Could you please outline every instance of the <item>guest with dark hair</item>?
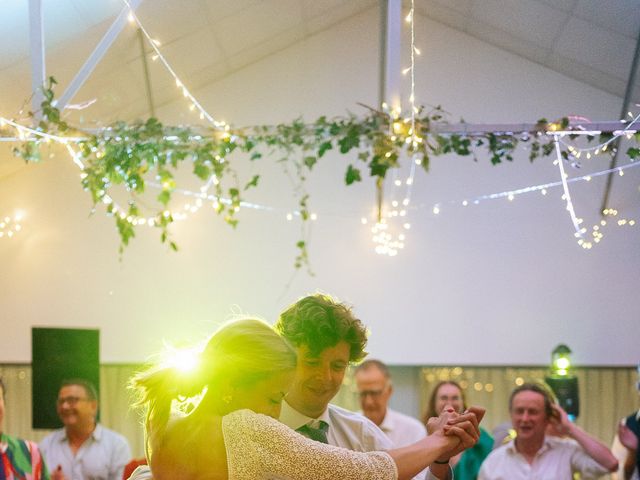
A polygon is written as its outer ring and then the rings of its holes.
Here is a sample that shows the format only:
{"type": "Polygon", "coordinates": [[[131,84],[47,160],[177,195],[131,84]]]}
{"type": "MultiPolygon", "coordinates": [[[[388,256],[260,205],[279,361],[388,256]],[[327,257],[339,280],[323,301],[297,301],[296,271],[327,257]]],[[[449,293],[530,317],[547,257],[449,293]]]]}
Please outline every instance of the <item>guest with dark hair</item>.
{"type": "MultiPolygon", "coordinates": [[[[492,450],[493,444],[493,440],[490,434],[482,428],[480,428],[480,437],[477,444],[452,458],[450,461],[454,473],[454,477],[458,480],[476,480],[482,463],[492,450]]],[[[439,415],[443,408],[448,405],[452,406],[456,412],[461,413],[465,411],[467,407],[464,391],[458,383],[452,380],[438,382],[433,389],[429,398],[427,409],[423,417],[423,421],[426,425],[430,418],[439,415]]]]}
{"type": "Polygon", "coordinates": [[[57,401],[57,413],[64,426],[45,437],[39,445],[51,470],[51,480],[87,480],[92,479],[121,480],[124,467],[131,458],[129,446],[125,437],[97,423],[98,401],[96,388],[92,383],[82,379],[70,379],[63,382],[59,391],[57,401]]]}
{"type": "Polygon", "coordinates": [[[0,378],[0,479],[5,480],[20,480],[24,479],[33,480],[49,480],[49,473],[36,443],[10,436],[4,433],[2,428],[4,419],[5,409],[5,387],[2,378],[0,378]]]}
{"type": "Polygon", "coordinates": [[[509,410],[516,437],[490,454],[482,465],[479,476],[480,480],[521,480],[535,478],[572,479],[574,473],[579,472],[582,478],[597,478],[609,472],[616,471],[618,464],[617,460],[606,446],[570,421],[566,413],[554,400],[553,394],[545,384],[525,383],[512,391],[509,401],[509,410]],[[547,433],[549,425],[554,425],[554,436],[547,433]]]}
{"type": "Polygon", "coordinates": [[[221,328],[210,338],[195,369],[187,375],[168,365],[157,365],[137,375],[131,382],[140,394],[139,404],[146,408],[146,449],[151,469],[139,467],[132,478],[150,478],[151,472],[156,480],[186,480],[207,478],[217,480],[250,480],[272,478],[285,478],[293,480],[373,479],[383,480],[408,479],[447,452],[472,445],[477,438],[477,420],[482,417],[482,410],[460,416],[450,409],[432,422],[435,434],[409,447],[388,452],[354,452],[306,438],[276,420],[280,412],[281,403],[293,379],[296,366],[296,353],[289,343],[264,322],[252,318],[229,323],[221,328]]]}

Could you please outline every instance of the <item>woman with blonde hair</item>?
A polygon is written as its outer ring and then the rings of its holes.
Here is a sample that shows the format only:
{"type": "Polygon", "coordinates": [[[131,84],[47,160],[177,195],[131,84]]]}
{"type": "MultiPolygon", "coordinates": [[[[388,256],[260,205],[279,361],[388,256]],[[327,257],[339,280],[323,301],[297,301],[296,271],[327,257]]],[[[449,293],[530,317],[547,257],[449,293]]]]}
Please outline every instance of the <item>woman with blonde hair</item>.
{"type": "MultiPolygon", "coordinates": [[[[293,378],[296,356],[292,347],[267,324],[259,320],[247,319],[229,323],[218,330],[210,339],[201,356],[198,368],[189,375],[180,374],[176,368],[159,365],[135,376],[131,384],[140,393],[139,404],[146,407],[146,449],[151,471],[155,480],[176,479],[246,480],[267,479],[316,480],[345,479],[409,479],[435,461],[444,458],[474,444],[477,439],[479,418],[483,411],[458,415],[451,409],[430,424],[435,432],[427,438],[409,447],[388,452],[354,452],[307,439],[277,421],[281,403],[293,378]],[[193,406],[186,400],[200,396],[200,401],[193,406]]],[[[146,478],[138,473],[131,478],[146,478]]]]}

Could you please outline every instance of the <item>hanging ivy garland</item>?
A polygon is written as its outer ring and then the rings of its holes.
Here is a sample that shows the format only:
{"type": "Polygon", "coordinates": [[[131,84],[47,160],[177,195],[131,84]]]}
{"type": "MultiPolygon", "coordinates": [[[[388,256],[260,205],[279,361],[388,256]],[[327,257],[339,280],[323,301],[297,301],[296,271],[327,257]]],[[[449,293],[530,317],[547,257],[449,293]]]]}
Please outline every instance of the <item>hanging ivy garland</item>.
{"type": "MultiPolygon", "coordinates": [[[[530,142],[530,161],[551,155],[554,150],[553,137],[543,134],[548,131],[565,130],[570,126],[567,117],[551,124],[544,119],[539,120],[532,136],[521,137],[519,132],[500,134],[441,135],[432,132],[432,125],[446,123],[445,113],[440,107],[418,111],[415,120],[415,132],[411,131],[410,123],[388,113],[371,109],[363,116],[350,115],[330,119],[324,116],[309,124],[297,119],[290,123],[219,131],[167,126],[154,117],[142,122],[127,123],[121,121],[95,132],[89,132],[66,124],[56,107],[53,89],[57,81],[51,76],[43,90],[44,96],[37,126],[37,131],[62,137],[73,135],[83,137],[77,143],[84,167],[82,178],[82,187],[90,193],[94,204],[105,203],[107,211],[114,218],[120,238],[121,253],[133,237],[143,208],[140,199],[152,177],[160,185],[153,223],[161,232],[161,240],[175,250],[179,247],[171,238],[169,228],[175,219],[168,208],[178,186],[175,174],[184,161],[191,162],[193,175],[204,182],[214,178],[213,186],[218,212],[231,227],[237,224],[236,213],[240,208],[244,192],[259,185],[260,177],[256,175],[242,183],[231,161],[234,152],[245,152],[253,162],[265,157],[275,157],[295,178],[294,190],[303,227],[310,218],[309,197],[304,187],[305,180],[318,162],[330,150],[345,155],[357,151],[357,160],[347,166],[344,178],[346,186],[361,181],[365,172],[374,179],[378,190],[378,214],[380,218],[382,207],[382,187],[388,170],[399,167],[402,154],[417,160],[424,170],[428,171],[431,157],[451,153],[475,157],[476,150],[485,148],[493,165],[513,160],[513,153],[521,141],[530,142]],[[122,185],[130,195],[126,210],[117,212],[110,191],[122,185]]],[[[31,137],[14,149],[14,153],[28,162],[40,161],[39,145],[43,139],[31,137]]],[[[296,268],[309,267],[306,238],[297,241],[296,268]]],[[[632,160],[639,156],[640,149],[633,147],[626,152],[632,160]]],[[[613,137],[611,133],[601,133],[599,141],[604,142],[613,137]]],[[[570,153],[562,150],[562,156],[568,160],[570,153]]],[[[636,133],[636,141],[640,142],[640,135],[636,133]]]]}

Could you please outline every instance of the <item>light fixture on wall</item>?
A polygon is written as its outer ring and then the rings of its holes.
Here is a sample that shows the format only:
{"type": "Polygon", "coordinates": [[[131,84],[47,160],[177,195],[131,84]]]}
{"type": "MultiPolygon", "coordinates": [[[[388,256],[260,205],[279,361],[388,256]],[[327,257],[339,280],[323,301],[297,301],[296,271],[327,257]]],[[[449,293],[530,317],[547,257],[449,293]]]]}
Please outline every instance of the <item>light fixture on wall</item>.
{"type": "Polygon", "coordinates": [[[571,352],[570,348],[564,344],[559,344],[552,352],[549,374],[545,377],[545,381],[553,391],[557,398],[559,404],[566,412],[571,421],[575,421],[579,414],[579,402],[578,379],[572,372],[571,352]]]}

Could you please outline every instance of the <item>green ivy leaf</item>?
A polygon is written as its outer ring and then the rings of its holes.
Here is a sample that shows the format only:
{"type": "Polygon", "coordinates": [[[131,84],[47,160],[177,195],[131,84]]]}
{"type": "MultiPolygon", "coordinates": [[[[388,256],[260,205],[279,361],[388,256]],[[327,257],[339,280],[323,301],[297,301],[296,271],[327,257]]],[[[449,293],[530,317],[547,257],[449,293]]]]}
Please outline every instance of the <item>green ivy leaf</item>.
{"type": "Polygon", "coordinates": [[[331,141],[326,141],[322,143],[321,143],[319,147],[318,148],[318,157],[321,158],[327,151],[332,149],[333,147],[331,141]]]}
{"type": "Polygon", "coordinates": [[[207,180],[211,175],[211,170],[203,164],[201,163],[198,163],[194,164],[193,172],[196,176],[202,180],[207,180]]]}
{"type": "Polygon", "coordinates": [[[259,179],[260,179],[260,175],[254,175],[250,181],[245,185],[244,189],[245,191],[250,188],[253,187],[257,187],[259,179]]]}
{"type": "Polygon", "coordinates": [[[157,197],[158,201],[164,205],[166,206],[169,202],[171,199],[171,192],[168,190],[163,190],[157,197]]]}
{"type": "Polygon", "coordinates": [[[350,164],[347,169],[346,176],[345,174],[345,179],[346,185],[350,185],[357,181],[361,181],[361,174],[359,169],[355,168],[350,164]]]}
{"type": "Polygon", "coordinates": [[[304,164],[308,167],[309,170],[311,170],[313,166],[317,163],[317,158],[313,156],[305,156],[303,160],[304,164]]]}

